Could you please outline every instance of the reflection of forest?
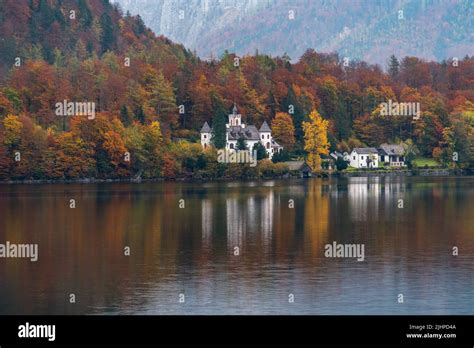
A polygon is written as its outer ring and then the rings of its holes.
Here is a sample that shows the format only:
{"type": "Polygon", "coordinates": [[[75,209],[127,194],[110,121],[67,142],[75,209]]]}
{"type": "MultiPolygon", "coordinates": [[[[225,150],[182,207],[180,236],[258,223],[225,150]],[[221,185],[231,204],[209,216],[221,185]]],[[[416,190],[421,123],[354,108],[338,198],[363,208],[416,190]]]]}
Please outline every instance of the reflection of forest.
{"type": "Polygon", "coordinates": [[[304,207],[305,211],[305,249],[309,250],[312,256],[320,257],[326,241],[327,240],[329,216],[329,200],[327,192],[323,192],[323,186],[321,181],[310,180],[308,184],[304,207]]]}
{"type": "MultiPolygon", "coordinates": [[[[270,264],[292,267],[298,263],[314,269],[323,262],[324,244],[336,240],[342,242],[365,242],[367,252],[408,257],[419,249],[430,255],[442,245],[463,245],[465,253],[474,240],[474,226],[471,213],[474,203],[468,194],[469,182],[458,179],[431,182],[420,180],[368,178],[356,178],[339,181],[309,180],[261,185],[216,183],[207,185],[166,183],[148,184],[10,186],[1,188],[3,197],[0,201],[0,241],[38,243],[40,256],[37,264],[16,260],[0,260],[0,280],[8,279],[8,286],[0,286],[0,306],[5,311],[33,312],[39,302],[43,304],[41,311],[55,313],[76,313],[89,312],[94,308],[116,308],[131,302],[140,304],[145,298],[135,297],[134,290],[139,285],[146,291],[166,282],[174,282],[178,292],[188,277],[204,278],[215,277],[215,267],[219,266],[224,274],[258,269],[270,264]],[[80,305],[73,307],[66,302],[68,293],[75,293],[80,305]],[[68,202],[71,197],[76,198],[76,209],[70,209],[68,202]],[[125,257],[123,251],[125,246],[131,246],[131,257],[125,257]],[[397,209],[398,198],[404,199],[404,209],[397,209]],[[240,247],[240,257],[233,256],[234,246],[240,247]],[[185,199],[185,209],[178,209],[179,199],[185,199]],[[46,303],[41,300],[45,293],[53,297],[46,303]],[[294,208],[289,208],[289,200],[294,200],[294,208]]],[[[409,265],[403,264],[405,271],[409,265]]]]}

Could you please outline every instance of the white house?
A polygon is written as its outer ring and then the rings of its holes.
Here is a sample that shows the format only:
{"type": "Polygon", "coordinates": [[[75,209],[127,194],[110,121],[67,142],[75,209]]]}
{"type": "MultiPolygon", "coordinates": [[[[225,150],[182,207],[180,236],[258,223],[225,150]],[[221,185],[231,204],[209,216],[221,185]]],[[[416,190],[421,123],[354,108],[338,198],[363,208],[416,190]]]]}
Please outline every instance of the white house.
{"type": "Polygon", "coordinates": [[[372,147],[366,148],[354,148],[350,155],[350,166],[357,168],[378,168],[379,163],[378,150],[372,147]]]}
{"type": "Polygon", "coordinates": [[[394,167],[401,167],[405,166],[405,150],[402,145],[390,144],[381,144],[378,151],[379,153],[380,161],[394,167]]]}
{"type": "MultiPolygon", "coordinates": [[[[229,121],[226,125],[226,144],[225,148],[228,150],[232,150],[237,148],[237,142],[239,138],[243,138],[248,149],[252,150],[254,145],[259,142],[264,146],[270,159],[271,159],[274,154],[281,151],[284,148],[273,139],[271,129],[265,121],[259,129],[252,125],[247,125],[241,122],[241,114],[238,113],[235,103],[233,109],[233,113],[228,115],[229,121]]],[[[211,145],[212,129],[206,121],[200,132],[201,134],[201,145],[205,148],[211,145]]]]}

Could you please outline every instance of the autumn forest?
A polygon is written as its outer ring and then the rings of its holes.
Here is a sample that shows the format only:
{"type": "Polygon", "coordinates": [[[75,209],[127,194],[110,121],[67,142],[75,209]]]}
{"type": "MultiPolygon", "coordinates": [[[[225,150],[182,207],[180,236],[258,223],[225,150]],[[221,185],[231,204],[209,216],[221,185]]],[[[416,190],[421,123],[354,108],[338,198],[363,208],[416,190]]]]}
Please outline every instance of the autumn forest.
{"type": "Polygon", "coordinates": [[[0,180],[107,178],[115,179],[200,177],[205,178],[232,177],[269,177],[283,174],[289,169],[280,161],[303,158],[318,167],[331,151],[348,152],[355,147],[378,146],[384,142],[409,144],[415,156],[435,161],[443,167],[474,168],[474,57],[447,57],[443,62],[427,62],[414,57],[392,57],[383,67],[309,49],[299,58],[288,52],[280,57],[273,57],[257,52],[252,55],[239,57],[227,51],[211,60],[202,60],[193,52],[149,30],[139,16],[132,16],[106,0],[2,0],[0,4],[0,180]],[[206,120],[218,131],[235,103],[245,122],[259,127],[265,120],[272,128],[276,139],[286,149],[272,160],[262,159],[256,168],[218,163],[215,155],[222,134],[215,134],[216,147],[202,150],[199,131],[206,120]],[[421,117],[417,120],[403,116],[380,116],[380,104],[389,101],[420,103],[421,117]],[[95,103],[95,119],[79,116],[57,116],[54,105],[65,100],[95,103]],[[309,146],[311,135],[317,136],[322,131],[323,146],[309,146]],[[451,160],[454,152],[460,157],[455,163],[451,160]]]}

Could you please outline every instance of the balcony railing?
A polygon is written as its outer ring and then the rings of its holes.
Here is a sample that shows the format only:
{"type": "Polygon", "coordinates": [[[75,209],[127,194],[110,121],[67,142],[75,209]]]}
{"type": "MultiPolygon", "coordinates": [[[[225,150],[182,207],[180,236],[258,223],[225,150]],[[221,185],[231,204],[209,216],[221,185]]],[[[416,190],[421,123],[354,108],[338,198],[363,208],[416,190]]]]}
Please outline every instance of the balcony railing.
{"type": "Polygon", "coordinates": [[[390,164],[389,162],[390,166],[401,167],[401,166],[405,166],[405,163],[403,162],[390,162],[390,164]]]}

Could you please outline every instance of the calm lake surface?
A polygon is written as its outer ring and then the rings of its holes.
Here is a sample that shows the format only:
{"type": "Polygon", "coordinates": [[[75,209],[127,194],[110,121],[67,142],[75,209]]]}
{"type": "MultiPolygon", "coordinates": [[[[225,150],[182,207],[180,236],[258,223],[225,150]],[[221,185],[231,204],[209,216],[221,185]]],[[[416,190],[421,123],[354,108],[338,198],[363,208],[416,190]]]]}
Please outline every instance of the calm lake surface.
{"type": "Polygon", "coordinates": [[[39,261],[0,258],[0,314],[474,314],[474,177],[320,179],[218,183],[189,183],[0,185],[0,243],[38,243],[39,261]],[[362,243],[365,247],[365,261],[359,262],[353,258],[325,258],[325,244],[333,243],[362,243]],[[76,304],[69,303],[71,293],[76,295],[76,304]],[[130,246],[130,256],[123,255],[125,246],[130,246]],[[452,256],[454,246],[459,247],[459,256],[452,256]],[[70,209],[70,199],[75,199],[76,209],[70,209]],[[403,295],[404,303],[397,303],[399,293],[403,295]],[[289,303],[289,294],[294,294],[294,303],[289,303]],[[289,208],[289,200],[294,200],[294,209],[289,208]],[[180,294],[184,295],[184,303],[179,302],[180,294]]]}

